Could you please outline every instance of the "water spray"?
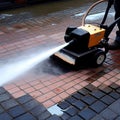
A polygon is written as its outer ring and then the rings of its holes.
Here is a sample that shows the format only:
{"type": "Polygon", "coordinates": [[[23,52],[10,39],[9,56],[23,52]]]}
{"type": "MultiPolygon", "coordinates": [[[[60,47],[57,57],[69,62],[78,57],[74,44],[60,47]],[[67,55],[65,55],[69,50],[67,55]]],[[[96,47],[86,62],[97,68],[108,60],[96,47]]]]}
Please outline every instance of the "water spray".
{"type": "Polygon", "coordinates": [[[0,79],[0,86],[1,86],[11,81],[12,80],[13,80],[19,76],[23,74],[35,66],[49,57],[56,52],[68,45],[70,43],[66,43],[64,44],[49,50],[43,53],[40,53],[29,58],[30,59],[23,60],[15,63],[4,65],[6,66],[1,67],[0,72],[0,76],[1,74],[0,79]]]}

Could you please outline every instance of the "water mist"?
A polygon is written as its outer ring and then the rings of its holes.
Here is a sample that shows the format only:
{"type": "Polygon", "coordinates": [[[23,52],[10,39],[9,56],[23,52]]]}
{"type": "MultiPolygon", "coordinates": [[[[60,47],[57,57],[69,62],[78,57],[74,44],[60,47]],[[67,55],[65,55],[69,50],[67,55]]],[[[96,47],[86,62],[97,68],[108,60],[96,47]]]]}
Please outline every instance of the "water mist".
{"type": "Polygon", "coordinates": [[[44,60],[49,57],[56,52],[68,45],[70,43],[66,43],[64,44],[49,50],[42,53],[40,53],[29,58],[19,61],[15,63],[7,64],[2,67],[1,66],[0,73],[1,76],[0,77],[0,86],[1,86],[11,81],[12,80],[13,80],[19,76],[26,72],[35,66],[39,63],[43,61],[44,60]]]}

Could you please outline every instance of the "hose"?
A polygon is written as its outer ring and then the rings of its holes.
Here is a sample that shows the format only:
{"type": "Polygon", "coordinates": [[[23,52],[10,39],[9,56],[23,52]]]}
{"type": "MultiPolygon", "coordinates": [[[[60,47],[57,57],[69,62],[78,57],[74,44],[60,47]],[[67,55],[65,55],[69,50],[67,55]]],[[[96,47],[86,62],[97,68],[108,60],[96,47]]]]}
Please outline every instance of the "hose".
{"type": "Polygon", "coordinates": [[[90,6],[86,13],[84,15],[82,19],[82,26],[86,25],[85,24],[85,20],[88,14],[91,10],[92,9],[97,5],[103,2],[107,1],[109,0],[100,0],[94,3],[94,4],[90,6]]]}

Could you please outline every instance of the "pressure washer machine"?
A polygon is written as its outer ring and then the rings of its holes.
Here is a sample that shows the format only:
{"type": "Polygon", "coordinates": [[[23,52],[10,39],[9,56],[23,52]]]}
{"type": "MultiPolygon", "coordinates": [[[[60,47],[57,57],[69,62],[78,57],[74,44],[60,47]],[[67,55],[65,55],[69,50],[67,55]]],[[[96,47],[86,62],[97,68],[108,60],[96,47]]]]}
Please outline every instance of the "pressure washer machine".
{"type": "Polygon", "coordinates": [[[82,19],[82,26],[78,27],[68,27],[66,30],[64,38],[65,42],[69,42],[69,44],[67,46],[55,53],[54,52],[54,56],[74,66],[78,66],[81,62],[82,63],[86,61],[89,61],[89,65],[90,64],[96,67],[101,66],[105,60],[106,59],[106,55],[109,49],[108,48],[108,42],[109,38],[108,37],[116,24],[117,24],[118,21],[120,21],[120,18],[116,19],[113,23],[108,26],[109,25],[104,25],[105,22],[108,14],[109,10],[111,7],[113,3],[112,0],[107,0],[108,2],[104,17],[103,18],[102,22],[99,25],[85,24],[85,19],[87,16],[90,10],[98,4],[107,1],[105,0],[100,0],[96,2],[91,6],[90,7],[84,15],[82,19]]]}

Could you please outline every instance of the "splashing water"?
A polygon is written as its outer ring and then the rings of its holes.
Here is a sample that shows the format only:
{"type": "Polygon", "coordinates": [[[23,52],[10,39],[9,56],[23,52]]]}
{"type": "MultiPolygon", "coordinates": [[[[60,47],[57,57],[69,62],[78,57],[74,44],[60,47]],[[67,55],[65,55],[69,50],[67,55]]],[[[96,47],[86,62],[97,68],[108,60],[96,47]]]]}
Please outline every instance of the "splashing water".
{"type": "MultiPolygon", "coordinates": [[[[86,20],[91,20],[91,21],[95,20],[99,20],[102,19],[105,13],[106,12],[102,12],[100,13],[94,14],[87,16],[86,20]]],[[[110,13],[108,13],[108,17],[111,18],[109,17],[114,17],[114,14],[116,13],[112,12],[110,13]]]]}
{"type": "MultiPolygon", "coordinates": [[[[100,12],[100,13],[88,15],[86,18],[86,20],[91,20],[91,21],[95,20],[99,20],[102,19],[105,13],[106,12],[100,12]]],[[[114,17],[115,12],[112,12],[108,13],[108,16],[109,18],[114,17]]],[[[74,17],[80,17],[84,15],[86,13],[79,13],[74,15],[76,16],[74,17]]]]}
{"type": "Polygon", "coordinates": [[[17,62],[12,64],[8,64],[4,66],[0,69],[0,86],[1,86],[7,83],[26,72],[35,66],[39,63],[43,61],[44,60],[49,57],[56,52],[68,45],[70,43],[66,43],[62,45],[55,48],[49,50],[43,53],[41,53],[31,58],[17,62]]]}

